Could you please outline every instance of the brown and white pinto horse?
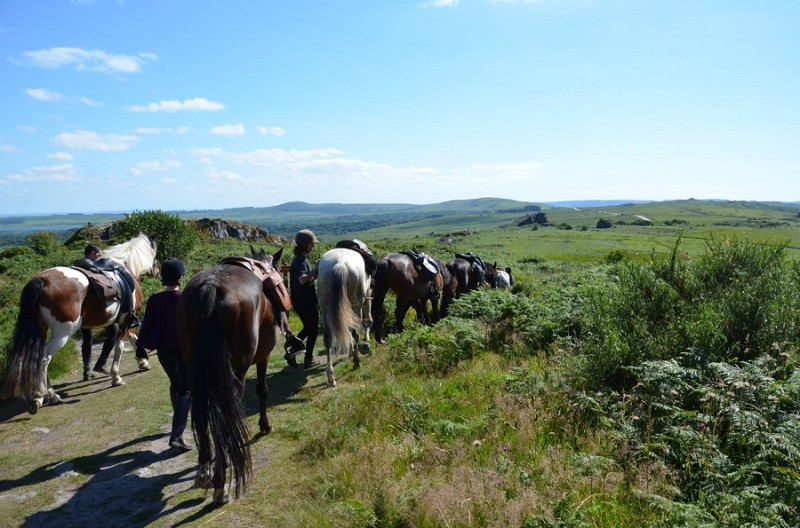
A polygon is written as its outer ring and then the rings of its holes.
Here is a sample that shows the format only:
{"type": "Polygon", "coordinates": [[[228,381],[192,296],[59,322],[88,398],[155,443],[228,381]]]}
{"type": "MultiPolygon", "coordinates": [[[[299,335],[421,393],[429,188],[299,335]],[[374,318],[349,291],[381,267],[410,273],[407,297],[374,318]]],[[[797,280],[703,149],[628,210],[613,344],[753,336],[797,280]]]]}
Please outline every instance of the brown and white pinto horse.
{"type": "Polygon", "coordinates": [[[438,272],[429,278],[424,277],[416,267],[411,257],[403,253],[391,253],[378,261],[376,272],[373,280],[374,296],[372,307],[373,331],[377,343],[383,342],[384,299],[388,291],[392,290],[396,296],[395,309],[395,323],[392,331],[402,332],[404,319],[409,309],[413,307],[417,314],[417,319],[425,324],[436,323],[440,318],[439,303],[444,282],[441,263],[437,262],[438,272]],[[432,307],[430,316],[426,308],[429,299],[432,307]]]}
{"type": "Polygon", "coordinates": [[[272,431],[266,412],[267,389],[266,372],[270,354],[279,338],[279,313],[267,296],[268,286],[255,267],[266,274],[278,270],[282,249],[273,255],[251,248],[252,260],[256,261],[252,270],[234,262],[247,259],[227,259],[194,275],[184,289],[177,307],[178,334],[189,387],[192,395],[192,425],[198,447],[198,468],[196,483],[201,488],[214,488],[213,501],[220,505],[231,501],[226,482],[228,467],[232,469],[236,497],[245,493],[251,474],[250,439],[245,410],[241,399],[244,394],[246,374],[252,363],[257,367],[257,391],[260,407],[259,427],[262,435],[272,431]]]}
{"type": "MultiPolygon", "coordinates": [[[[54,353],[64,346],[69,338],[79,328],[103,328],[125,319],[128,314],[124,312],[120,298],[100,299],[90,285],[87,276],[79,270],[71,267],[60,266],[43,271],[30,280],[22,290],[18,317],[7,362],[3,394],[7,397],[17,397],[29,400],[29,413],[34,414],[46,403],[57,404],[62,400],[49,384],[48,366],[54,353]],[[48,329],[51,336],[47,340],[48,329]]],[[[134,313],[143,301],[139,281],[142,274],[153,269],[156,255],[156,243],[146,235],[140,234],[127,242],[108,248],[103,256],[125,267],[135,279],[135,287],[132,292],[132,304],[134,313]]],[[[111,371],[112,385],[124,384],[119,373],[119,361],[122,351],[121,339],[128,329],[123,328],[115,344],[115,353],[111,371]]]]}
{"type": "Polygon", "coordinates": [[[502,289],[509,288],[515,284],[515,281],[510,267],[503,268],[498,266],[497,261],[493,264],[486,264],[486,277],[485,275],[486,282],[491,288],[502,289]]]}

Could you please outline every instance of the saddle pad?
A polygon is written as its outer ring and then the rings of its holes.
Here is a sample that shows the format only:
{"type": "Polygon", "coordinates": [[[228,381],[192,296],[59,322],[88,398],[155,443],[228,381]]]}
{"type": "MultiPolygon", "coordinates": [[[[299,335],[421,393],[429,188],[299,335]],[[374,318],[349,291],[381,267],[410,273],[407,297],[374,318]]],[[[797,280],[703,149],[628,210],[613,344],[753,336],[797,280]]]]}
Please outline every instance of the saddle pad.
{"type": "Polygon", "coordinates": [[[116,281],[101,270],[96,268],[92,269],[75,266],[70,267],[81,272],[88,278],[89,286],[98,298],[102,300],[106,300],[120,298],[120,293],[116,281]]]}

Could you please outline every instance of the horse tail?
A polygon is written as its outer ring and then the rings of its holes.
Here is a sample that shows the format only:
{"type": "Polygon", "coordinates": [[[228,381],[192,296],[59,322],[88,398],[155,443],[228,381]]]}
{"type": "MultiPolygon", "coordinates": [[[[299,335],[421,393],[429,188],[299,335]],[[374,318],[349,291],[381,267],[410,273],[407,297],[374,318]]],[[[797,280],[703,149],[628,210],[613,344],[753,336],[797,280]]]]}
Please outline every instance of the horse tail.
{"type": "Polygon", "coordinates": [[[231,365],[231,351],[217,315],[217,285],[211,284],[202,287],[202,301],[194,339],[194,374],[191,380],[192,406],[192,424],[200,453],[210,453],[212,460],[222,456],[229,463],[232,470],[236,498],[245,493],[251,473],[250,437],[244,406],[240,397],[239,384],[231,365]]]}
{"type": "Polygon", "coordinates": [[[33,393],[40,385],[45,376],[45,339],[46,335],[40,326],[38,309],[40,296],[44,286],[44,280],[39,277],[33,277],[22,290],[18,316],[12,339],[12,345],[6,360],[6,366],[2,393],[4,399],[19,397],[24,398],[33,393]]]}
{"type": "Polygon", "coordinates": [[[353,310],[349,298],[346,281],[346,270],[342,268],[333,268],[329,293],[327,322],[330,333],[331,341],[330,348],[348,353],[355,348],[357,332],[361,324],[361,319],[353,310]]]}

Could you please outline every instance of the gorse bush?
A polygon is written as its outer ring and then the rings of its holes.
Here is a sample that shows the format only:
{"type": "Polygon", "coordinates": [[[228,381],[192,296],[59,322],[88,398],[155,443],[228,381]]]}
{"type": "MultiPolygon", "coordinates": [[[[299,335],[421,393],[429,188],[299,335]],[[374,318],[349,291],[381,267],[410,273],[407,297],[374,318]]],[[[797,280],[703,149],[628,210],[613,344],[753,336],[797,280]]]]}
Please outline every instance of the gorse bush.
{"type": "Polygon", "coordinates": [[[186,259],[189,254],[196,244],[199,238],[196,232],[185,225],[184,221],[177,216],[159,210],[151,211],[134,212],[130,214],[126,214],[120,228],[120,233],[123,237],[130,238],[137,235],[140,231],[155,238],[157,245],[157,260],[162,261],[171,257],[186,259]]]}
{"type": "Polygon", "coordinates": [[[783,260],[784,244],[762,244],[724,239],[709,239],[706,254],[692,262],[681,259],[677,242],[670,256],[645,263],[623,263],[611,287],[593,289],[586,311],[587,326],[578,350],[582,355],[582,368],[576,372],[574,382],[592,391],[594,403],[583,407],[595,410],[603,422],[614,428],[638,461],[654,460],[672,467],[679,484],[675,502],[664,501],[666,525],[699,524],[714,526],[795,526],[800,514],[797,496],[800,489],[800,373],[797,369],[797,348],[800,341],[800,285],[797,265],[783,260]]]}

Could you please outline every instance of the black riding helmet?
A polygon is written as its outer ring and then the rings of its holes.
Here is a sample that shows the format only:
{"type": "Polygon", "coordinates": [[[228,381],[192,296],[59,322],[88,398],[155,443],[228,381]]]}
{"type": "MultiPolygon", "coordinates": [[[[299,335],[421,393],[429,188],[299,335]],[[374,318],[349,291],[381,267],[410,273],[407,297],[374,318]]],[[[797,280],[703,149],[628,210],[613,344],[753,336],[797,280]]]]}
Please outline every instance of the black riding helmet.
{"type": "Polygon", "coordinates": [[[160,268],[161,280],[162,285],[169,286],[179,285],[181,279],[186,272],[185,264],[180,259],[174,258],[167,258],[162,264],[160,268]]]}

